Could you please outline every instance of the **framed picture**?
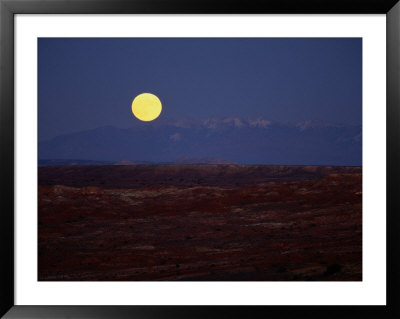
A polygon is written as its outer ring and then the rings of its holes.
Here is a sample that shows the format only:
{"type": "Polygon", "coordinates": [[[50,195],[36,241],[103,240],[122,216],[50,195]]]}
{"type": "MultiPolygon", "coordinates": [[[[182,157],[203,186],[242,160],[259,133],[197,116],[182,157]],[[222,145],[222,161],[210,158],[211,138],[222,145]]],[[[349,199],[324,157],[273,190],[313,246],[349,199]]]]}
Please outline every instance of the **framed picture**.
{"type": "Polygon", "coordinates": [[[396,317],[400,311],[397,305],[398,259],[395,249],[398,222],[396,197],[399,121],[399,5],[396,0],[346,3],[301,1],[237,2],[231,4],[172,1],[31,1],[1,1],[1,194],[2,256],[1,313],[6,318],[75,317],[117,318],[146,317],[229,317],[237,313],[247,316],[396,317]]]}

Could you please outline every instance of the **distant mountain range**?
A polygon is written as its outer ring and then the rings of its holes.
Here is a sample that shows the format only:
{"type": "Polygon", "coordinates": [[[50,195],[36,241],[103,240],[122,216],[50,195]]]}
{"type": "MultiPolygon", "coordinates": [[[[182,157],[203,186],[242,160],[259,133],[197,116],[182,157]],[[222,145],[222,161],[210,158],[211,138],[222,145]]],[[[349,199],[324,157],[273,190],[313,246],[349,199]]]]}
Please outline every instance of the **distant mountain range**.
{"type": "Polygon", "coordinates": [[[256,119],[224,118],[212,118],[202,121],[186,121],[166,122],[158,121],[143,124],[137,127],[126,129],[107,126],[80,132],[62,135],[39,143],[39,165],[87,165],[114,164],[125,165],[133,163],[200,163],[221,164],[228,163],[251,164],[314,165],[327,165],[360,166],[362,162],[362,125],[352,126],[313,121],[290,124],[279,123],[260,118],[256,119]]]}

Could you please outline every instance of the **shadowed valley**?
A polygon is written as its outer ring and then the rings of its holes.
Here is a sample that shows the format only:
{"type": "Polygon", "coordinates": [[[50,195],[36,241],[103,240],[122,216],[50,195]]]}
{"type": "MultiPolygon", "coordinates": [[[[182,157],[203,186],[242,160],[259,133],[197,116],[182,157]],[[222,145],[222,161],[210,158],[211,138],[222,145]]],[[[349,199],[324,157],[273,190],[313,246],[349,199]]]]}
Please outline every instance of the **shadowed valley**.
{"type": "Polygon", "coordinates": [[[328,280],[362,280],[362,176],[360,167],[235,165],[174,165],[45,166],[39,168],[38,206],[39,210],[39,280],[104,280],[108,281],[129,280],[160,280],[221,281],[242,280],[247,281],[328,280]]]}

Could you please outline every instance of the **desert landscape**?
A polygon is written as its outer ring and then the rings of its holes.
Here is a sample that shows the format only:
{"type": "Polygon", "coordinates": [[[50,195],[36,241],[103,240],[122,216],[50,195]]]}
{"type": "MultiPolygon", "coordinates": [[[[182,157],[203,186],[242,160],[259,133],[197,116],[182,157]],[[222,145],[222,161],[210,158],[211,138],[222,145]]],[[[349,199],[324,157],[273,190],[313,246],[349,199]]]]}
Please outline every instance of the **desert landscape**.
{"type": "Polygon", "coordinates": [[[362,281],[362,167],[211,164],[206,165],[192,164],[149,165],[86,165],[43,166],[38,169],[38,280],[47,281],[284,281],[362,281]]]}

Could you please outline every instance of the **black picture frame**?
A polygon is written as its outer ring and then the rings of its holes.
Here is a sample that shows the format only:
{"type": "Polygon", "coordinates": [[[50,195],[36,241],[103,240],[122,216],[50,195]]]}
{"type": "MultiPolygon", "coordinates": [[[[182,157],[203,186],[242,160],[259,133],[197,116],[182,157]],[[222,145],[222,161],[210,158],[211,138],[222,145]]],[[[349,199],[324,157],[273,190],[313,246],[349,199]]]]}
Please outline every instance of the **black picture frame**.
{"type": "Polygon", "coordinates": [[[399,151],[400,123],[400,5],[397,0],[307,0],[235,1],[209,0],[205,1],[163,0],[61,0],[0,0],[0,67],[0,184],[0,238],[1,252],[0,263],[1,267],[0,282],[0,314],[6,318],[206,318],[226,318],[234,316],[274,318],[291,317],[302,318],[318,317],[329,318],[400,318],[399,269],[399,251],[397,246],[400,242],[399,203],[397,196],[397,186],[400,180],[398,165],[400,157],[399,151]],[[190,14],[244,13],[293,14],[307,13],[324,14],[386,14],[387,28],[387,133],[387,167],[386,171],[387,183],[387,306],[381,306],[18,306],[14,305],[14,136],[14,14],[38,14],[40,13],[85,14],[117,14],[121,13],[190,14]]]}

